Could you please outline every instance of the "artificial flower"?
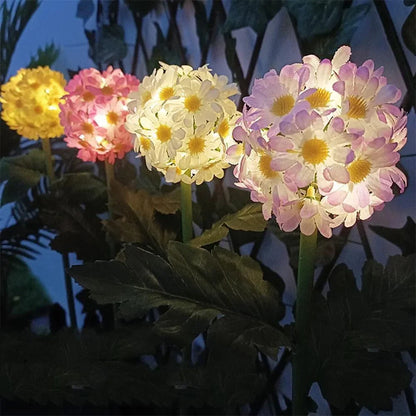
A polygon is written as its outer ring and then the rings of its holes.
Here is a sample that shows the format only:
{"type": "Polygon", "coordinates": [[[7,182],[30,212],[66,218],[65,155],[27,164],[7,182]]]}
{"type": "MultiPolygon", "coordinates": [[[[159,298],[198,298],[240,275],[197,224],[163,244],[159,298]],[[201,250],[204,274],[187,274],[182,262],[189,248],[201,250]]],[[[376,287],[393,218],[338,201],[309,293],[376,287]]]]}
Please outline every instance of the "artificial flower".
{"type": "Polygon", "coordinates": [[[369,60],[360,67],[348,61],[351,53],[350,48],[343,45],[335,54],[332,60],[322,60],[312,55],[303,58],[303,64],[294,64],[283,68],[280,74],[270,70],[262,79],[255,81],[251,96],[244,98],[246,106],[233,131],[233,137],[236,143],[227,149],[227,161],[236,164],[234,174],[237,179],[236,185],[250,190],[251,200],[262,203],[264,218],[268,219],[273,215],[283,231],[292,231],[299,226],[302,234],[311,235],[316,229],[328,239],[332,234],[332,229],[343,223],[348,227],[353,225],[357,218],[366,219],[393,198],[393,184],[403,193],[407,183],[405,175],[395,166],[400,158],[398,151],[405,145],[407,137],[406,114],[393,104],[400,98],[400,91],[382,76],[382,69],[374,70],[374,63],[369,60]]]}
{"type": "Polygon", "coordinates": [[[93,68],[80,71],[68,84],[64,90],[68,93],[64,97],[64,102],[60,104],[61,111],[60,119],[65,131],[67,146],[79,149],[77,156],[84,161],[106,160],[113,165],[116,158],[121,158],[134,147],[130,133],[124,127],[125,119],[128,112],[126,103],[128,94],[139,86],[139,80],[131,75],[126,75],[119,69],[114,69],[110,66],[107,70],[101,72],[93,68]]]}
{"type": "Polygon", "coordinates": [[[149,170],[153,167],[164,174],[168,182],[200,183],[211,180],[215,177],[222,178],[224,174],[224,169],[229,166],[225,159],[227,148],[233,143],[232,131],[239,114],[234,103],[229,97],[237,93],[236,84],[228,84],[228,78],[211,73],[207,66],[196,69],[186,66],[167,65],[162,63],[160,68],[154,71],[151,75],[144,78],[137,91],[130,94],[128,105],[130,111],[125,125],[127,130],[135,134],[135,149],[144,159],[149,170]]]}
{"type": "Polygon", "coordinates": [[[15,130],[21,135],[30,139],[36,140],[40,138],[45,139],[61,136],[63,133],[63,129],[59,121],[59,106],[62,97],[65,93],[64,89],[66,82],[63,76],[60,72],[55,71],[46,66],[32,69],[20,69],[15,76],[11,77],[9,81],[1,87],[1,94],[0,101],[3,107],[2,112],[2,118],[11,129],[15,130]]]}

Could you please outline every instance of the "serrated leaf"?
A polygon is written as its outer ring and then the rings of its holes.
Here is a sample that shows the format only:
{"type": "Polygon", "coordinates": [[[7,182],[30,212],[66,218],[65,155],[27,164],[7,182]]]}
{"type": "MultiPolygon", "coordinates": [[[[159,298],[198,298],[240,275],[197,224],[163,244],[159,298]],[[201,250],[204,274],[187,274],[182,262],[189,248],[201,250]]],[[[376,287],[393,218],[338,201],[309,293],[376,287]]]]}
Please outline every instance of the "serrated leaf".
{"type": "Polygon", "coordinates": [[[155,210],[165,215],[172,214],[176,213],[180,208],[181,204],[181,192],[180,187],[177,187],[169,192],[152,195],[152,203],[155,210]]]}
{"type": "Polygon", "coordinates": [[[322,58],[327,58],[331,59],[335,52],[340,46],[350,44],[353,35],[360,24],[371,8],[371,4],[367,3],[356,6],[344,8],[344,3],[336,0],[316,0],[309,2],[302,2],[298,0],[294,2],[287,0],[286,5],[289,8],[296,4],[298,6],[294,12],[301,12],[301,27],[296,26],[296,30],[301,30],[303,34],[300,38],[301,42],[300,44],[303,54],[308,54],[312,53],[322,58]],[[316,9],[311,11],[312,17],[309,16],[307,8],[316,9]],[[325,12],[331,15],[329,20],[326,20],[325,12]],[[313,27],[314,36],[309,31],[310,27],[313,27]]]}
{"type": "Polygon", "coordinates": [[[375,412],[382,410],[392,410],[392,405],[391,397],[396,396],[410,384],[411,374],[403,362],[390,353],[380,352],[354,351],[340,351],[326,360],[320,372],[319,383],[324,398],[339,409],[344,409],[351,399],[375,412]]]}
{"type": "Polygon", "coordinates": [[[55,194],[42,196],[39,202],[40,208],[40,217],[42,221],[48,228],[56,231],[57,235],[52,241],[50,245],[52,249],[62,253],[68,253],[75,252],[79,259],[85,260],[102,259],[108,258],[109,252],[109,248],[105,239],[105,234],[99,217],[91,210],[76,204],[71,204],[70,200],[66,199],[64,195],[55,194]]]}
{"type": "Polygon", "coordinates": [[[229,229],[224,225],[220,223],[219,224],[215,223],[213,227],[205,231],[199,236],[191,240],[190,243],[192,246],[199,247],[206,246],[220,241],[228,235],[229,229]]]}
{"type": "Polygon", "coordinates": [[[261,204],[250,203],[235,213],[231,214],[228,214],[214,224],[211,229],[207,230],[199,236],[192,240],[191,240],[190,244],[194,246],[199,247],[217,242],[219,241],[227,235],[229,229],[237,230],[261,232],[266,228],[267,223],[264,219],[262,212],[261,204]]]}
{"type": "Polygon", "coordinates": [[[95,32],[91,33],[87,36],[90,44],[89,55],[96,64],[112,64],[125,58],[127,54],[127,46],[124,37],[124,29],[120,25],[114,24],[109,25],[103,25],[97,33],[95,32]],[[94,41],[96,37],[97,42],[94,41]]]}
{"type": "Polygon", "coordinates": [[[75,204],[85,204],[89,206],[92,205],[99,210],[97,211],[102,213],[105,208],[104,203],[107,197],[106,186],[103,181],[94,175],[88,172],[81,172],[77,173],[67,173],[60,179],[53,184],[53,189],[59,192],[63,192],[70,201],[75,204]]]}
{"type": "Polygon", "coordinates": [[[36,276],[34,276],[27,264],[16,257],[14,260],[8,263],[8,271],[7,275],[8,285],[8,299],[10,314],[11,317],[15,317],[21,315],[28,314],[35,311],[50,305],[51,301],[45,289],[36,276]]]}
{"type": "Polygon", "coordinates": [[[362,292],[358,291],[353,274],[345,265],[338,265],[331,274],[329,279],[328,306],[332,317],[338,321],[338,326],[345,331],[344,340],[352,348],[374,348],[389,351],[399,351],[414,345],[415,335],[414,316],[409,310],[415,302],[415,264],[413,259],[398,256],[390,258],[387,266],[384,272],[381,265],[373,261],[367,262],[363,270],[362,287],[362,292]]]}
{"type": "Polygon", "coordinates": [[[257,34],[264,33],[268,23],[280,9],[282,5],[281,0],[247,0],[243,1],[237,0],[232,0],[226,20],[223,28],[223,32],[230,32],[237,29],[245,27],[251,27],[257,34]]]}
{"type": "Polygon", "coordinates": [[[396,305],[401,308],[410,308],[414,307],[415,303],[416,275],[416,254],[405,257],[401,256],[396,256],[390,257],[384,270],[381,265],[373,261],[367,262],[363,270],[363,295],[370,301],[375,304],[386,303],[390,305],[396,305]]]}
{"type": "Polygon", "coordinates": [[[372,4],[368,3],[363,4],[351,7],[343,11],[342,18],[341,22],[332,40],[326,48],[326,56],[332,56],[339,47],[343,45],[347,45],[351,43],[351,40],[355,32],[362,22],[362,21],[371,9],[371,5],[372,4]]]}
{"type": "Polygon", "coordinates": [[[370,229],[378,235],[384,238],[388,241],[392,243],[401,249],[402,255],[406,256],[416,252],[416,225],[414,221],[411,217],[407,217],[407,221],[403,227],[398,229],[381,226],[369,225],[370,229]]]}
{"type": "Polygon", "coordinates": [[[157,38],[156,45],[153,47],[151,57],[150,55],[148,66],[148,72],[151,73],[153,69],[159,67],[159,62],[161,61],[170,64],[181,65],[181,56],[179,50],[180,45],[173,44],[173,39],[169,39],[164,36],[160,26],[157,22],[154,22],[156,28],[157,34],[157,38]]]}
{"type": "Polygon", "coordinates": [[[104,222],[108,228],[119,241],[142,243],[151,245],[160,252],[164,251],[168,242],[176,237],[176,234],[172,227],[165,227],[156,217],[156,213],[172,213],[178,210],[180,205],[179,192],[177,189],[172,192],[161,193],[161,192],[152,194],[143,189],[133,191],[115,181],[110,184],[110,196],[111,210],[115,215],[121,217],[104,222]]]}
{"type": "Polygon", "coordinates": [[[313,36],[326,34],[332,31],[340,23],[343,10],[343,3],[337,0],[310,0],[305,2],[304,0],[285,0],[284,3],[289,12],[296,20],[296,28],[299,35],[302,39],[307,39],[313,36]]]}
{"type": "Polygon", "coordinates": [[[52,404],[61,405],[65,402],[76,404],[90,403],[97,405],[107,405],[111,402],[121,404],[141,402],[147,404],[151,403],[161,406],[172,404],[174,394],[173,388],[166,383],[166,376],[162,370],[151,371],[147,366],[131,360],[139,358],[141,354],[152,353],[160,342],[151,332],[150,327],[138,329],[117,330],[110,333],[98,334],[91,332],[81,334],[62,332],[52,335],[39,337],[32,334],[1,334],[0,339],[0,395],[7,398],[34,401],[41,404],[52,404]]]}
{"type": "Polygon", "coordinates": [[[231,319],[247,326],[246,335],[251,342],[260,348],[267,330],[271,339],[280,339],[281,345],[287,345],[288,341],[279,328],[277,323],[280,318],[279,294],[271,284],[262,279],[262,273],[257,263],[252,260],[218,248],[211,255],[208,251],[171,241],[168,248],[168,263],[160,257],[139,248],[128,246],[119,254],[116,261],[95,263],[71,268],[71,273],[79,283],[91,291],[91,296],[99,303],[121,303],[120,312],[130,318],[142,314],[147,310],[163,305],[169,306],[168,315],[161,319],[161,325],[157,329],[165,334],[171,332],[175,337],[195,335],[206,329],[214,318],[231,319]]]}
{"type": "Polygon", "coordinates": [[[24,196],[29,189],[39,183],[40,179],[46,172],[46,161],[44,153],[38,149],[33,149],[24,155],[11,157],[5,157],[0,160],[0,182],[9,181],[10,185],[5,187],[5,190],[3,191],[1,205],[14,201],[19,198],[24,196]]]}
{"type": "Polygon", "coordinates": [[[28,68],[35,68],[39,66],[51,66],[56,61],[58,57],[60,52],[59,48],[57,48],[53,42],[48,44],[43,48],[38,48],[37,52],[37,56],[32,56],[28,66],[28,68]]]}
{"type": "Polygon", "coordinates": [[[403,40],[407,48],[416,56],[416,37],[415,33],[416,21],[416,6],[414,6],[408,17],[406,19],[402,27],[401,32],[403,40]]]}

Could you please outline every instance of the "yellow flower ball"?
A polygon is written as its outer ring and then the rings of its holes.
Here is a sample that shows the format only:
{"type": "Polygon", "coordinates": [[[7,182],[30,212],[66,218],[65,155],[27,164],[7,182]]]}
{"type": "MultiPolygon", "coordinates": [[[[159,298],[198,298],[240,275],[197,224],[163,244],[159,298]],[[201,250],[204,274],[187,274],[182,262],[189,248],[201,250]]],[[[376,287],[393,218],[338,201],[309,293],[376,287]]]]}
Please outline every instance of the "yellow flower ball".
{"type": "Polygon", "coordinates": [[[31,69],[20,69],[15,76],[11,77],[7,83],[1,86],[1,92],[0,101],[3,106],[1,117],[8,125],[11,129],[15,130],[21,135],[30,139],[45,139],[57,137],[63,134],[63,128],[60,123],[59,116],[60,111],[59,106],[61,99],[65,94],[64,87],[66,83],[62,73],[52,70],[48,66],[31,69]]]}

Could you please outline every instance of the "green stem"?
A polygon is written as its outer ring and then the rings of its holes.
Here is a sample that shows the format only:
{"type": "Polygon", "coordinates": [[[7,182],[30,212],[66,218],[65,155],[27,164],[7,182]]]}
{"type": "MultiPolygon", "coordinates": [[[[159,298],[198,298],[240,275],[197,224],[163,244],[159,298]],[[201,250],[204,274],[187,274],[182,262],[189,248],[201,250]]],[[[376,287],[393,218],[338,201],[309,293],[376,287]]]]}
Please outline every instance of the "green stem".
{"type": "Polygon", "coordinates": [[[51,183],[53,182],[55,178],[53,166],[53,162],[51,148],[50,139],[42,139],[42,148],[45,155],[46,161],[46,166],[47,176],[48,176],[51,183]]]}
{"type": "Polygon", "coordinates": [[[107,161],[105,161],[105,167],[106,183],[107,187],[108,205],[109,218],[112,219],[112,215],[111,204],[112,204],[111,197],[111,191],[110,193],[111,185],[112,181],[115,179],[114,166],[115,165],[111,164],[107,161]]]}
{"type": "Polygon", "coordinates": [[[182,181],[181,184],[181,206],[182,228],[182,232],[183,242],[187,243],[191,240],[193,235],[192,218],[192,191],[191,184],[188,184],[182,181]]]}
{"type": "MultiPolygon", "coordinates": [[[[72,329],[77,329],[77,323],[73,290],[71,277],[67,271],[69,269],[70,265],[68,253],[63,253],[62,256],[64,272],[64,276],[66,291],[68,307],[70,319],[70,324],[72,329]]],[[[42,139],[42,148],[45,155],[46,163],[46,167],[47,175],[49,179],[51,184],[56,180],[53,165],[53,160],[51,148],[51,144],[50,139],[42,139]]]]}
{"type": "Polygon", "coordinates": [[[293,367],[292,372],[293,376],[292,391],[293,415],[307,415],[307,398],[311,383],[310,382],[308,355],[308,341],[310,333],[310,321],[314,274],[314,266],[316,249],[317,231],[309,236],[301,234],[299,256],[297,286],[297,292],[295,324],[295,333],[296,347],[293,359],[293,367]]]}
{"type": "MultiPolygon", "coordinates": [[[[107,190],[108,202],[108,217],[111,221],[113,218],[112,206],[111,189],[111,184],[115,179],[114,164],[110,164],[106,159],[104,166],[105,165],[106,186],[107,190]]],[[[117,325],[116,310],[116,304],[110,304],[108,313],[109,315],[109,325],[111,329],[115,329],[117,325]]],[[[110,252],[110,257],[114,259],[116,252],[115,242],[108,231],[106,234],[106,240],[108,244],[110,252]]]]}

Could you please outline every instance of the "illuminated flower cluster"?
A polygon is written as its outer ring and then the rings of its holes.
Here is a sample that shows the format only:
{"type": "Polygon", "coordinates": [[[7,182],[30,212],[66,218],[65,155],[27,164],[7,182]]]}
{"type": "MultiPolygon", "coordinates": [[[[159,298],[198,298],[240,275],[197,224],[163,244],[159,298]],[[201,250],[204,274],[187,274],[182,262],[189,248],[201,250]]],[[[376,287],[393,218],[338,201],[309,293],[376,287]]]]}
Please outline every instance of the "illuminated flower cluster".
{"type": "Polygon", "coordinates": [[[131,134],[124,128],[125,119],[128,112],[126,104],[128,94],[137,88],[139,80],[131,75],[126,75],[119,69],[114,69],[110,66],[107,70],[100,72],[94,68],[81,70],[68,84],[65,89],[68,94],[64,96],[64,103],[60,104],[61,112],[61,123],[64,127],[66,136],[64,140],[67,142],[68,146],[79,149],[78,157],[84,161],[104,160],[113,164],[116,158],[121,158],[133,148],[131,134]]]}
{"type": "Polygon", "coordinates": [[[228,149],[228,160],[236,165],[234,173],[238,180],[237,185],[250,190],[252,200],[262,202],[264,218],[269,219],[273,213],[282,231],[292,231],[299,226],[302,233],[309,235],[317,228],[323,236],[330,238],[333,228],[343,223],[347,226],[352,226],[357,218],[366,219],[393,197],[392,185],[396,184],[401,193],[406,186],[406,176],[395,166],[400,158],[399,151],[406,142],[407,131],[406,127],[407,117],[394,103],[400,98],[400,91],[382,76],[382,68],[375,70],[373,61],[369,60],[359,66],[349,61],[351,52],[349,47],[343,46],[335,54],[332,61],[325,59],[321,61],[314,55],[303,57],[303,62],[284,67],[279,75],[273,70],[255,81],[251,95],[244,99],[246,106],[232,134],[237,143],[228,149]]]}
{"type": "Polygon", "coordinates": [[[161,64],[161,68],[153,72],[151,76],[145,77],[136,92],[130,94],[129,107],[131,114],[127,116],[126,129],[136,135],[135,150],[145,157],[147,168],[154,167],[165,175],[167,182],[176,182],[183,181],[187,183],[210,181],[215,177],[223,178],[225,168],[229,166],[225,161],[227,143],[232,143],[232,129],[239,115],[236,111],[236,107],[229,97],[239,92],[234,84],[228,84],[227,77],[214,74],[205,66],[195,70],[188,66],[178,66],[161,64]]]}
{"type": "Polygon", "coordinates": [[[59,121],[59,105],[61,98],[65,93],[64,88],[66,82],[62,74],[47,67],[39,67],[32,69],[20,69],[15,76],[11,77],[9,81],[1,87],[2,118],[11,129],[15,130],[21,135],[29,139],[47,139],[57,137],[63,135],[63,129],[59,121]]]}

